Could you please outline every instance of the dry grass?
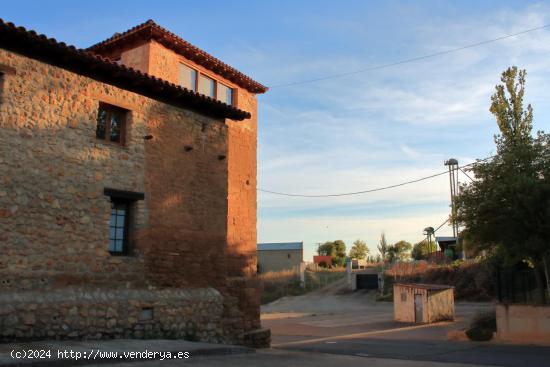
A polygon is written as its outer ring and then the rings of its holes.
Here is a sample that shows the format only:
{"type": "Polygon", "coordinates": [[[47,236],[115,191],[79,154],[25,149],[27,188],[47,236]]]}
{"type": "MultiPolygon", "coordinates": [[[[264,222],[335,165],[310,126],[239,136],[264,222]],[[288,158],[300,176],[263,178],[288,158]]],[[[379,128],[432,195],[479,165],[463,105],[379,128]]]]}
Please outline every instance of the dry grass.
{"type": "Polygon", "coordinates": [[[322,269],[314,271],[308,269],[305,273],[306,283],[306,287],[302,289],[300,281],[300,275],[298,270],[286,270],[275,272],[269,272],[258,275],[262,291],[261,298],[261,303],[265,304],[286,296],[294,296],[303,294],[309,291],[321,288],[345,276],[345,269],[341,268],[326,269],[322,269]]]}
{"type": "Polygon", "coordinates": [[[407,282],[450,285],[455,287],[455,297],[460,300],[483,301],[493,300],[495,297],[495,286],[496,282],[495,275],[490,265],[485,262],[474,261],[456,262],[451,264],[441,265],[429,264],[425,262],[409,263],[400,263],[393,266],[385,272],[386,282],[390,285],[394,282],[407,282]]]}

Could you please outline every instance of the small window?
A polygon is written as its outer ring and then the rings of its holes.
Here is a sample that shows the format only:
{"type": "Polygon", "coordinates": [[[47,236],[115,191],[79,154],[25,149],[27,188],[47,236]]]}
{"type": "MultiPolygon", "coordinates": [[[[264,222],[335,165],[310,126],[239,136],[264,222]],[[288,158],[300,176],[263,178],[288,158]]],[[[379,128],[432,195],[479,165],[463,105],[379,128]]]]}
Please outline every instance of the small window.
{"type": "Polygon", "coordinates": [[[180,84],[181,86],[190,90],[195,91],[197,90],[197,71],[183,64],[180,64],[180,84]]]}
{"type": "Polygon", "coordinates": [[[98,111],[96,131],[96,138],[103,140],[120,144],[124,144],[126,124],[126,119],[128,111],[108,104],[100,103],[98,111]]]}
{"type": "Polygon", "coordinates": [[[109,226],[109,236],[108,249],[111,254],[116,255],[127,255],[129,251],[130,221],[132,217],[132,208],[134,207],[134,203],[139,200],[144,200],[145,197],[143,193],[120,190],[109,188],[104,188],[104,194],[111,198],[111,206],[109,226]]]}
{"type": "Polygon", "coordinates": [[[401,292],[401,300],[402,302],[406,302],[407,300],[407,293],[405,292],[401,292]]]}
{"type": "Polygon", "coordinates": [[[291,255],[289,252],[287,255],[288,260],[289,259],[291,259],[291,255]]]}
{"type": "Polygon", "coordinates": [[[218,84],[218,88],[217,92],[218,96],[218,100],[225,103],[229,105],[233,105],[233,89],[223,84],[219,83],[218,84]]]}
{"type": "Polygon", "coordinates": [[[5,74],[1,72],[0,73],[0,103],[4,102],[3,101],[4,93],[5,78],[5,74]]]}
{"type": "Polygon", "coordinates": [[[212,98],[215,98],[216,87],[216,83],[215,80],[201,74],[199,78],[199,93],[203,94],[212,98]]]}
{"type": "Polygon", "coordinates": [[[109,252],[112,254],[122,255],[127,254],[127,250],[129,219],[129,202],[117,199],[113,199],[111,203],[111,213],[109,225],[109,252]]]}

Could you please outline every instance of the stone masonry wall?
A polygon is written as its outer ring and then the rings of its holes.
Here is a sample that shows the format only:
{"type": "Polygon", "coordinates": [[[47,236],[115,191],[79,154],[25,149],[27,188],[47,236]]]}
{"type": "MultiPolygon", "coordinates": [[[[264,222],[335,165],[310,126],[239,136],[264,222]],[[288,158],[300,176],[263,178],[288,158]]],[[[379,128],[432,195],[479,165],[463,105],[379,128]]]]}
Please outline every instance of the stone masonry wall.
{"type": "Polygon", "coordinates": [[[221,294],[212,288],[200,289],[151,291],[152,290],[121,290],[117,292],[76,288],[43,292],[19,292],[16,297],[8,293],[0,294],[0,341],[44,339],[51,338],[64,339],[141,338],[180,338],[190,340],[200,340],[219,343],[224,341],[221,326],[223,308],[221,294]]]}
{"type": "MultiPolygon", "coordinates": [[[[160,102],[0,49],[0,63],[15,68],[16,74],[5,76],[0,112],[0,291],[7,297],[19,297],[23,294],[42,295],[45,290],[62,296],[65,289],[80,289],[84,292],[103,292],[111,297],[118,292],[147,290],[214,287],[222,293],[221,332],[215,331],[226,341],[242,340],[242,332],[251,329],[241,305],[251,306],[245,302],[236,302],[229,289],[234,289],[234,282],[227,279],[227,235],[228,127],[221,121],[160,102]],[[103,194],[104,187],[145,193],[145,200],[136,202],[132,209],[130,244],[131,256],[111,256],[108,251],[108,226],[111,200],[103,194]],[[95,138],[97,110],[101,101],[130,110],[125,146],[101,142],[95,138]],[[143,140],[145,135],[153,135],[153,140],[143,140]]],[[[239,294],[252,299],[256,294],[251,287],[240,286],[239,294]]],[[[123,334],[136,331],[119,316],[123,334]]],[[[70,336],[52,322],[48,330],[58,330],[56,337],[70,336]]],[[[45,315],[58,306],[46,301],[45,315]]],[[[253,316],[259,326],[259,306],[253,316]]],[[[38,308],[34,313],[36,320],[42,317],[38,308]]],[[[3,321],[11,325],[16,320],[12,317],[3,321]]],[[[211,330],[198,320],[201,330],[211,330]]],[[[94,322],[95,316],[88,316],[85,322],[94,322]]],[[[29,329],[20,331],[28,337],[29,329]]],[[[81,337],[85,335],[71,327],[81,337]]]]}

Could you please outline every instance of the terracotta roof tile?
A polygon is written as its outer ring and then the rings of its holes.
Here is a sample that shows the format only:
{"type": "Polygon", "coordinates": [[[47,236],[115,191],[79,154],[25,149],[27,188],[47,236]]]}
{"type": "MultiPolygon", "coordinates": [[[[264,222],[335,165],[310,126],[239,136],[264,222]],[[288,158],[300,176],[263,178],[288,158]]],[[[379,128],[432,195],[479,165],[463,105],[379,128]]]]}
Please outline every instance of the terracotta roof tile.
{"type": "Polygon", "coordinates": [[[134,92],[169,104],[194,110],[209,116],[239,120],[250,118],[250,113],[236,108],[214,99],[176,85],[134,69],[114,62],[89,51],[80,49],[27,29],[16,26],[12,23],[0,20],[0,47],[71,71],[114,86],[134,92]]]}
{"type": "Polygon", "coordinates": [[[254,93],[265,93],[269,88],[255,81],[246,75],[197,47],[157,24],[152,19],[145,22],[122,33],[117,33],[111,37],[88,48],[87,50],[97,53],[101,53],[119,47],[131,39],[135,38],[147,40],[153,39],[179,54],[196,63],[222,76],[240,86],[254,93]]]}

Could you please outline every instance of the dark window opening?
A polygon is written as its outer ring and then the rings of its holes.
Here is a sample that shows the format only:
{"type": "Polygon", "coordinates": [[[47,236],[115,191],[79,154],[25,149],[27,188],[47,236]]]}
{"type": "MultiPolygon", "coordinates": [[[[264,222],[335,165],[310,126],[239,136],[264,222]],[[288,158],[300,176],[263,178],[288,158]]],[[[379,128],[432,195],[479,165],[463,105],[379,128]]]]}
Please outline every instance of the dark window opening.
{"type": "Polygon", "coordinates": [[[3,101],[4,89],[4,73],[0,72],[0,103],[4,102],[3,101]]]}
{"type": "Polygon", "coordinates": [[[100,103],[98,111],[96,131],[96,138],[123,145],[126,131],[126,119],[128,111],[108,104],[100,103]]]}
{"type": "Polygon", "coordinates": [[[109,225],[109,252],[112,254],[116,254],[123,255],[128,253],[128,249],[127,242],[128,244],[129,221],[129,202],[118,199],[114,199],[111,203],[111,213],[109,225]]]}
{"type": "Polygon", "coordinates": [[[130,228],[136,201],[145,199],[144,193],[121,190],[110,188],[104,188],[104,194],[111,198],[111,203],[109,227],[108,248],[109,252],[113,255],[128,255],[130,252],[130,228]]]}

